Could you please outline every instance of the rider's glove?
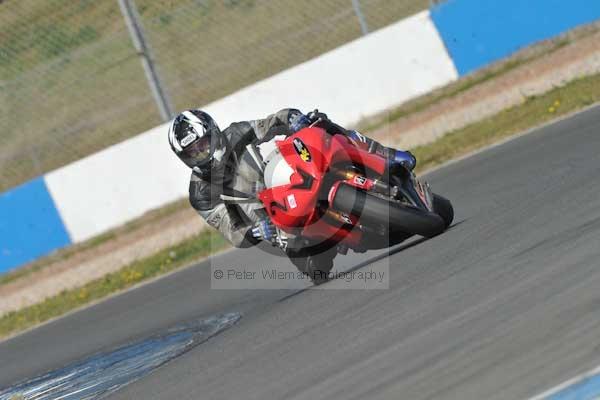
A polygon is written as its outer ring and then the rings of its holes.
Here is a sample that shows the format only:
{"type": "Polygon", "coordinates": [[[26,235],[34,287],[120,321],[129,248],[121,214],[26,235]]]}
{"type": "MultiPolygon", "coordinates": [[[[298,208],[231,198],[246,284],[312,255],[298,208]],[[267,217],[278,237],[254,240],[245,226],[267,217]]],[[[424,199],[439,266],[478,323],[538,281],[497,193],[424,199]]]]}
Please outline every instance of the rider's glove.
{"type": "Polygon", "coordinates": [[[317,109],[314,110],[307,114],[307,116],[309,120],[313,123],[320,119],[324,121],[329,121],[327,114],[321,112],[317,109]]]}
{"type": "Polygon", "coordinates": [[[306,115],[299,113],[297,114],[291,118],[290,123],[290,128],[294,133],[299,131],[304,128],[309,126],[312,122],[306,115]]]}

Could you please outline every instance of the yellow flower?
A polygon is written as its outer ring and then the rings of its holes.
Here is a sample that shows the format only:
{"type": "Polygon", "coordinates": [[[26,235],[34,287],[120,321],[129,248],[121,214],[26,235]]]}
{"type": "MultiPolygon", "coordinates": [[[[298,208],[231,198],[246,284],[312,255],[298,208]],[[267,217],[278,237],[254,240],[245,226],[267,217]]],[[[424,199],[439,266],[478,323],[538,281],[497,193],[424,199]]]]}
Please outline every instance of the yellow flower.
{"type": "Polygon", "coordinates": [[[554,107],[556,107],[556,108],[560,106],[560,100],[557,99],[554,103],[554,107]]]}
{"type": "Polygon", "coordinates": [[[555,107],[551,106],[548,110],[549,113],[554,113],[555,111],[555,107]]]}

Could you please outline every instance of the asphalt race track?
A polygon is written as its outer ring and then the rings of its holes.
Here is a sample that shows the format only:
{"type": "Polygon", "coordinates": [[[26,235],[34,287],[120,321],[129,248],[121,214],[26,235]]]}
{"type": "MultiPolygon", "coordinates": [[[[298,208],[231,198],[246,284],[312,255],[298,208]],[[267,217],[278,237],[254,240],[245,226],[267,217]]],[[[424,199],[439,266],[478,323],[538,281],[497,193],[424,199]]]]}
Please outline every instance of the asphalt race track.
{"type": "MultiPolygon", "coordinates": [[[[111,396],[118,399],[411,399],[526,399],[600,364],[600,106],[440,169],[427,177],[434,189],[452,199],[456,209],[456,224],[445,235],[393,249],[388,258],[375,253],[345,256],[338,261],[346,267],[361,265],[383,270],[390,265],[389,290],[210,290],[210,267],[203,263],[63,318],[0,344],[0,388],[89,355],[166,329],[183,322],[220,313],[241,312],[244,317],[234,326],[111,396]]],[[[224,266],[244,263],[251,266],[272,262],[262,251],[250,250],[222,254],[214,262],[224,266]]],[[[326,285],[338,288],[342,283],[336,280],[326,285]]]]}

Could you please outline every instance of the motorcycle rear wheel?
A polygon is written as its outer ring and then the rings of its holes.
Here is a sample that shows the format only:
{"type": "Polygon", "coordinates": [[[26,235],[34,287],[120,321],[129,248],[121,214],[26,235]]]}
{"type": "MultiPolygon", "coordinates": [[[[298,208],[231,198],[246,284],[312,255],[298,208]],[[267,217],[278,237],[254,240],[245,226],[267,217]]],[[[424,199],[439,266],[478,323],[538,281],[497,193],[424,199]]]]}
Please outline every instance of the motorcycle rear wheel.
{"type": "Polygon", "coordinates": [[[329,274],[333,267],[333,261],[337,254],[337,248],[334,246],[323,246],[323,248],[316,250],[319,246],[311,248],[294,249],[287,249],[287,254],[290,260],[296,267],[299,271],[308,276],[315,285],[323,284],[329,280],[329,274]]]}

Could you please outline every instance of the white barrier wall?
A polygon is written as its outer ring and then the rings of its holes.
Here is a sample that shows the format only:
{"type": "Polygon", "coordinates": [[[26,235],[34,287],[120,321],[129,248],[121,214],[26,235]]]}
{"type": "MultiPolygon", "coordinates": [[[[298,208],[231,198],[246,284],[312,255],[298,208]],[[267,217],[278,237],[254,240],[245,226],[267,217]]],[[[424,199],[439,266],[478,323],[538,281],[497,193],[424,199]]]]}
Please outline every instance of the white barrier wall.
{"type": "MultiPolygon", "coordinates": [[[[457,72],[447,53],[438,33],[430,19],[428,10],[415,15],[239,91],[204,107],[218,122],[222,128],[235,121],[261,118],[284,107],[296,107],[306,111],[319,108],[340,124],[351,124],[366,116],[377,113],[457,79],[457,72]]],[[[140,216],[146,212],[187,195],[189,171],[171,152],[167,142],[166,127],[164,125],[45,175],[46,183],[73,242],[82,241],[140,216]]]]}
{"type": "Polygon", "coordinates": [[[415,15],[335,49],[325,54],[252,85],[205,107],[219,122],[229,123],[264,116],[284,107],[292,106],[308,111],[317,107],[342,124],[351,124],[365,117],[382,111],[457,79],[458,74],[429,15],[429,11],[424,11],[415,15]]]}
{"type": "Polygon", "coordinates": [[[47,174],[44,179],[73,243],[79,242],[140,216],[145,212],[176,200],[186,195],[190,173],[180,161],[172,154],[166,138],[166,124],[155,128],[143,134],[116,145],[47,174]]]}

